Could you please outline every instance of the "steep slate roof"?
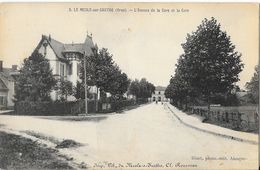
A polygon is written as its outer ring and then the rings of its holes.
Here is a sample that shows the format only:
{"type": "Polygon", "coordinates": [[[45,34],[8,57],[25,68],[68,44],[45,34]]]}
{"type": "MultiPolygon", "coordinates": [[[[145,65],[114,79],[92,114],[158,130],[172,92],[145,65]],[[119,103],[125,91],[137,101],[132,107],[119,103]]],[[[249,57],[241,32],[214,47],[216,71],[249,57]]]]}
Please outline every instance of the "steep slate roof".
{"type": "Polygon", "coordinates": [[[6,85],[1,78],[1,75],[0,78],[0,90],[8,90],[7,86],[6,85]]]}
{"type": "Polygon", "coordinates": [[[155,89],[157,91],[165,91],[166,89],[166,87],[158,86],[156,86],[155,89]]]}
{"type": "Polygon", "coordinates": [[[84,45],[82,44],[64,44],[65,49],[64,50],[63,52],[81,52],[82,53],[83,52],[82,48],[84,48],[82,46],[84,45]]]}
{"type": "Polygon", "coordinates": [[[41,41],[36,49],[38,49],[39,48],[41,43],[45,41],[43,40],[47,40],[47,41],[53,50],[57,57],[61,59],[65,59],[63,53],[70,52],[77,52],[83,54],[85,51],[86,55],[91,55],[93,54],[93,50],[91,49],[96,48],[97,50],[97,46],[95,45],[94,44],[92,39],[93,38],[88,35],[87,36],[84,43],[80,43],[74,44],[75,43],[68,44],[64,44],[54,39],[49,36],[43,35],[41,41]]]}
{"type": "Polygon", "coordinates": [[[65,59],[63,55],[62,54],[63,51],[65,50],[64,45],[64,44],[56,40],[51,38],[49,41],[49,38],[47,38],[47,40],[55,53],[58,58],[60,58],[65,59]]]}
{"type": "Polygon", "coordinates": [[[0,72],[0,76],[2,76],[0,78],[3,77],[7,80],[10,81],[14,81],[14,79],[11,75],[12,72],[15,72],[10,68],[3,68],[3,70],[4,71],[0,72]]]}
{"type": "Polygon", "coordinates": [[[15,80],[13,76],[11,75],[16,75],[20,73],[16,70],[11,69],[13,68],[3,68],[2,72],[0,72],[0,90],[8,90],[7,83],[8,85],[8,81],[10,81],[14,82],[15,80]]]}
{"type": "Polygon", "coordinates": [[[95,46],[93,42],[91,37],[90,36],[86,36],[88,37],[86,38],[84,43],[83,46],[83,50],[85,51],[86,55],[92,55],[93,54],[93,50],[91,49],[96,48],[98,47],[96,46],[95,46]]]}

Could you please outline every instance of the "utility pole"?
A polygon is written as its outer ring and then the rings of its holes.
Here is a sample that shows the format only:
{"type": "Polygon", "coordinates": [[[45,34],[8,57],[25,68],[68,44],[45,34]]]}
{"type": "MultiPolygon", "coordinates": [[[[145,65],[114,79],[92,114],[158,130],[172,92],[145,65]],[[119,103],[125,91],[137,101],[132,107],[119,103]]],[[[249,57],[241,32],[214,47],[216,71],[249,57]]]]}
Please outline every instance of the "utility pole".
{"type": "Polygon", "coordinates": [[[86,78],[87,80],[86,67],[86,54],[84,51],[84,57],[83,55],[84,59],[84,80],[85,94],[85,114],[88,114],[88,102],[87,95],[88,97],[87,93],[88,85],[87,87],[87,82],[86,78]]]}
{"type": "MultiPolygon", "coordinates": [[[[260,13],[259,9],[260,7],[260,3],[258,6],[259,17],[258,24],[258,37],[259,35],[258,39],[259,37],[258,42],[258,67],[257,72],[258,70],[258,82],[259,84],[258,83],[259,88],[258,86],[259,90],[258,93],[260,92],[260,32],[259,34],[260,26],[260,13]]],[[[258,165],[260,169],[260,143],[259,145],[260,139],[260,128],[259,130],[260,122],[260,98],[259,93],[258,95],[258,121],[259,121],[258,124],[259,122],[258,127],[258,133],[259,131],[258,138],[258,165]]]]}

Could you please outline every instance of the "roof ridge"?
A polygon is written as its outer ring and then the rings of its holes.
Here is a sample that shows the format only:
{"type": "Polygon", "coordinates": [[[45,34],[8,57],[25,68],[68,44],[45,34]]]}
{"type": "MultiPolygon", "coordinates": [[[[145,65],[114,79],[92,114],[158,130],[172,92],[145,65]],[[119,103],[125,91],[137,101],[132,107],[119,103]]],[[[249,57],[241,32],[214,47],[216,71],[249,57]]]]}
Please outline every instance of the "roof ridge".
{"type": "Polygon", "coordinates": [[[3,69],[13,69],[10,67],[3,67],[3,69]]]}
{"type": "Polygon", "coordinates": [[[63,45],[65,44],[55,39],[51,38],[51,41],[54,41],[52,40],[57,41],[55,42],[62,44],[63,45]]]}
{"type": "Polygon", "coordinates": [[[66,43],[63,45],[83,45],[85,43],[66,43]]]}
{"type": "Polygon", "coordinates": [[[61,59],[66,59],[63,53],[66,52],[77,52],[82,53],[85,51],[89,56],[92,52],[92,48],[96,46],[94,44],[92,38],[88,37],[86,38],[85,42],[81,43],[73,43],[75,42],[69,43],[63,43],[55,39],[54,39],[50,36],[42,35],[43,39],[46,39],[50,46],[53,50],[56,56],[61,59]]]}
{"type": "Polygon", "coordinates": [[[63,43],[62,42],[55,39],[49,36],[43,34],[43,35],[49,42],[49,39],[50,37],[51,41],[53,40],[61,44],[65,44],[63,43]]]}

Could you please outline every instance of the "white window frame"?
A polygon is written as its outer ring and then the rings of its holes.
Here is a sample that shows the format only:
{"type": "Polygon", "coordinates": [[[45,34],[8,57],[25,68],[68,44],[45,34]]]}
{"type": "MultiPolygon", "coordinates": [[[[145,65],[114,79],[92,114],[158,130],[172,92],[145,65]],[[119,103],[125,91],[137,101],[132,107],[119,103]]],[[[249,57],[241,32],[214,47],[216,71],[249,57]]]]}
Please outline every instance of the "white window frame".
{"type": "Polygon", "coordinates": [[[0,95],[0,98],[2,98],[2,100],[0,100],[0,106],[7,106],[7,96],[5,95],[0,95]],[[4,103],[1,103],[2,102],[4,103]]]}
{"type": "Polygon", "coordinates": [[[61,78],[62,77],[66,77],[66,64],[64,63],[60,63],[60,69],[59,67],[60,73],[61,78]],[[62,65],[63,67],[63,76],[62,73],[62,65]]]}

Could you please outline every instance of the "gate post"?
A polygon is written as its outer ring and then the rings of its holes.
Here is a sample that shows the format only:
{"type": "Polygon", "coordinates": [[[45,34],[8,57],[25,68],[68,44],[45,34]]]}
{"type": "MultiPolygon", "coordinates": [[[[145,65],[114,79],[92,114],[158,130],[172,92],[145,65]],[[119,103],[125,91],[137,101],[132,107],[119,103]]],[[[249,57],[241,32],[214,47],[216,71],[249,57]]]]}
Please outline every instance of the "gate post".
{"type": "Polygon", "coordinates": [[[237,115],[238,116],[237,123],[237,127],[239,128],[241,124],[242,121],[241,114],[239,111],[237,115]]]}
{"type": "Polygon", "coordinates": [[[225,112],[225,118],[226,122],[229,122],[228,116],[228,112],[225,112]]]}

